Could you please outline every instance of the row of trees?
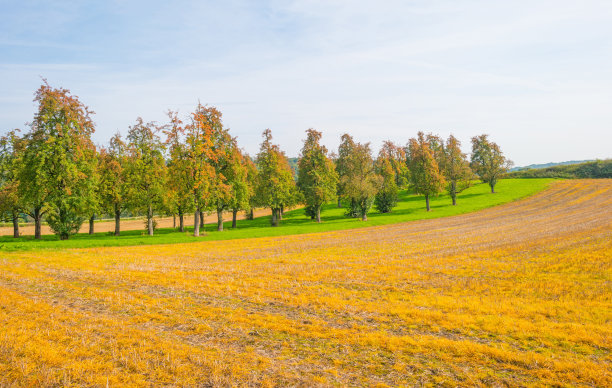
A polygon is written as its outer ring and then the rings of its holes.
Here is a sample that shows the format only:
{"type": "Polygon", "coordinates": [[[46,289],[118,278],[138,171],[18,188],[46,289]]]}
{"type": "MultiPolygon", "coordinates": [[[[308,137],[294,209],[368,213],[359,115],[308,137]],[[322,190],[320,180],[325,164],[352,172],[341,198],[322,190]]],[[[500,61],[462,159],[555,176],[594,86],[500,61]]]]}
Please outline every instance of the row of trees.
{"type": "Polygon", "coordinates": [[[400,189],[412,189],[415,193],[424,195],[427,212],[430,211],[429,198],[447,190],[452,200],[452,204],[456,206],[457,194],[469,187],[477,175],[485,182],[489,184],[493,193],[497,182],[512,164],[506,159],[498,146],[489,140],[487,134],[472,138],[472,156],[470,162],[466,154],[461,151],[461,144],[452,134],[445,142],[438,135],[418,133],[417,137],[410,139],[406,147],[401,147],[389,141],[384,143],[376,159],[373,159],[369,144],[356,143],[350,135],[346,134],[342,136],[337,156],[333,156],[339,178],[336,193],[339,200],[343,200],[350,205],[347,214],[366,220],[368,212],[373,204],[380,213],[386,213],[396,206],[400,189]]]}
{"type": "Polygon", "coordinates": [[[255,207],[271,208],[271,225],[277,226],[286,208],[302,203],[308,216],[320,223],[322,205],[337,198],[338,206],[347,205],[347,215],[365,220],[373,204],[382,213],[390,212],[397,203],[399,190],[408,187],[425,196],[427,211],[430,197],[447,189],[455,205],[457,194],[470,185],[475,173],[493,189],[497,181],[510,165],[497,146],[484,135],[473,138],[471,163],[461,151],[459,141],[451,135],[445,142],[437,136],[420,132],[405,148],[386,141],[377,158],[373,158],[369,143],[359,143],[347,134],[343,135],[337,153],[330,153],[321,143],[321,133],[313,129],[307,129],[296,178],[286,155],[272,140],[271,130],[265,130],[259,153],[253,159],[239,148],[236,140],[223,125],[221,111],[199,104],[184,123],[176,112],[168,111],[168,124],[162,125],[138,119],[129,129],[125,140],[117,133],[105,147],[96,147],[90,138],[94,130],[91,111],[66,89],[52,87],[45,82],[34,95],[38,108],[28,132],[21,136],[17,129],[0,138],[0,213],[13,221],[15,238],[19,236],[19,218],[25,213],[35,222],[35,238],[40,239],[43,219],[62,240],[78,231],[85,220],[89,218],[89,232],[93,234],[95,215],[108,214],[115,217],[115,235],[120,235],[120,217],[127,212],[146,215],[147,232],[152,236],[155,228],[154,214],[173,214],[178,216],[180,230],[185,231],[185,214],[194,214],[194,235],[199,236],[205,210],[217,212],[218,230],[223,230],[223,212],[232,211],[232,227],[236,227],[237,213],[244,210],[251,219],[255,207]]]}

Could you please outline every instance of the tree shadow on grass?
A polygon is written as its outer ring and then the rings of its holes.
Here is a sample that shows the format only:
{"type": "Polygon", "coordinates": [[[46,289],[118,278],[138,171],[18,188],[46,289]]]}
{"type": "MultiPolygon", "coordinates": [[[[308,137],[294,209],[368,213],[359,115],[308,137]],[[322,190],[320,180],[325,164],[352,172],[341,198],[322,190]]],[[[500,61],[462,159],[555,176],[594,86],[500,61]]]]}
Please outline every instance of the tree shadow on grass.
{"type": "Polygon", "coordinates": [[[485,196],[491,193],[467,193],[465,194],[458,194],[457,199],[459,201],[462,199],[466,199],[471,198],[485,196]]]}

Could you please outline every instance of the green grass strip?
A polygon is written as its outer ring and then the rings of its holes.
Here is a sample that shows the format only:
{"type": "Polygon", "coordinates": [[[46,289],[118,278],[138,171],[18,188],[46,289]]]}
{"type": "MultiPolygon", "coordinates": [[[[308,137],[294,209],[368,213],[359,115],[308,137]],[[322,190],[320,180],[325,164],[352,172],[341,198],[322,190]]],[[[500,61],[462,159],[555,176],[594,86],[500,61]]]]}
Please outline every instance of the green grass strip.
{"type": "MultiPolygon", "coordinates": [[[[426,213],[424,197],[411,194],[405,191],[401,192],[398,205],[391,213],[381,214],[372,209],[367,221],[345,217],[345,208],[339,208],[334,204],[325,205],[322,211],[322,223],[318,224],[305,216],[303,208],[286,212],[279,227],[270,227],[270,216],[261,217],[251,220],[239,220],[236,229],[230,229],[232,222],[225,222],[223,232],[216,232],[216,224],[207,224],[203,232],[204,236],[192,237],[192,227],[183,233],[171,228],[157,229],[154,236],[145,235],[142,230],[125,231],[119,236],[113,236],[108,233],[96,233],[92,235],[81,233],[73,236],[68,240],[60,241],[55,235],[44,235],[42,240],[34,240],[33,236],[24,236],[16,239],[10,236],[0,236],[0,250],[8,251],[79,248],[183,243],[216,240],[225,240],[310,233],[359,228],[450,216],[471,212],[514,201],[534,194],[546,189],[553,179],[505,179],[498,183],[494,194],[490,193],[488,185],[480,183],[473,186],[458,195],[456,206],[452,206],[450,197],[446,194],[431,199],[431,211],[426,213]]],[[[190,224],[192,220],[186,218],[186,224],[190,224]]],[[[205,221],[211,221],[211,215],[205,221]]]]}

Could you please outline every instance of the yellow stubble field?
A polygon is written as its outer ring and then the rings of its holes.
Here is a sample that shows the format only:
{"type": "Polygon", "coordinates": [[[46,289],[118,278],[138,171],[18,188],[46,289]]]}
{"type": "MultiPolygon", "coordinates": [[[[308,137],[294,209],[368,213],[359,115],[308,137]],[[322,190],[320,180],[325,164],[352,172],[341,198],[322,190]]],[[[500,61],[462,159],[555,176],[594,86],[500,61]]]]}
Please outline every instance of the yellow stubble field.
{"type": "Polygon", "coordinates": [[[612,386],[612,180],[578,180],[555,182],[550,189],[520,201],[465,215],[376,227],[307,235],[170,245],[0,253],[0,386],[231,386],[462,385],[564,385],[612,386]]]}

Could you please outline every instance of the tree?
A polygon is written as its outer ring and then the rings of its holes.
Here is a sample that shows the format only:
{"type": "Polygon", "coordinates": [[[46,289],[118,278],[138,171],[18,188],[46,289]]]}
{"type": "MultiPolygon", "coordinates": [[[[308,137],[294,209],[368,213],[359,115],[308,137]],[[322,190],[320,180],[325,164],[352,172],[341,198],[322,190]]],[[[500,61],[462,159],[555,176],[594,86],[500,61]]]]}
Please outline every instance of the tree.
{"type": "Polygon", "coordinates": [[[479,176],[483,182],[489,184],[492,193],[496,193],[494,189],[498,181],[511,167],[513,163],[505,157],[497,144],[488,140],[488,135],[484,134],[472,138],[472,146],[471,167],[479,176]]]}
{"type": "Polygon", "coordinates": [[[237,211],[250,209],[250,201],[252,197],[252,192],[253,188],[249,180],[250,169],[253,164],[248,155],[244,155],[236,145],[234,144],[231,155],[228,179],[230,183],[231,187],[230,201],[228,206],[232,211],[232,227],[233,229],[237,227],[237,211]]]}
{"type": "Polygon", "coordinates": [[[217,214],[217,231],[223,231],[223,212],[229,208],[233,198],[233,186],[231,181],[233,172],[232,169],[232,159],[238,150],[236,142],[229,134],[229,130],[223,127],[221,119],[221,113],[218,110],[210,111],[209,116],[212,140],[212,152],[209,162],[212,167],[208,203],[217,214]]]}
{"type": "Polygon", "coordinates": [[[297,186],[301,191],[305,199],[306,204],[313,212],[317,222],[321,222],[320,214],[322,205],[326,202],[334,198],[336,194],[338,178],[333,161],[328,157],[326,147],[320,144],[321,133],[313,129],[307,129],[307,134],[298,164],[298,175],[297,186]]]}
{"type": "Polygon", "coordinates": [[[254,220],[254,209],[259,206],[262,206],[257,195],[258,173],[256,164],[250,156],[246,155],[245,156],[244,160],[247,173],[247,180],[249,188],[249,193],[248,206],[246,218],[249,220],[254,220]]]}
{"type": "Polygon", "coordinates": [[[186,127],[188,156],[191,167],[191,175],[189,187],[193,190],[195,211],[194,224],[194,235],[199,235],[199,218],[203,219],[203,209],[208,208],[216,209],[218,220],[218,230],[223,231],[223,212],[229,205],[231,194],[231,187],[228,180],[232,148],[235,144],[227,129],[223,127],[221,112],[214,107],[203,106],[199,104],[196,110],[192,115],[192,123],[186,127]]]}
{"type": "Polygon", "coordinates": [[[91,203],[95,188],[90,178],[95,170],[95,148],[91,140],[91,135],[94,131],[94,125],[91,119],[91,111],[66,89],[53,89],[46,81],[36,92],[34,101],[38,103],[38,109],[31,125],[31,130],[25,137],[25,145],[20,174],[19,196],[26,202],[24,208],[31,209],[27,212],[35,219],[35,238],[40,238],[40,228],[43,214],[47,213],[47,223],[62,240],[79,231],[88,207],[91,203]]]}
{"type": "MultiPolygon", "coordinates": [[[[335,163],[336,170],[339,180],[337,186],[338,207],[341,207],[341,198],[346,197],[346,189],[343,178],[347,176],[350,169],[349,164],[349,156],[352,152],[355,145],[353,138],[347,134],[341,136],[341,142],[338,149],[338,154],[335,163]]],[[[351,206],[350,212],[354,211],[354,206],[351,206]]]]}
{"type": "Polygon", "coordinates": [[[452,199],[452,204],[456,206],[456,200],[457,194],[469,187],[473,176],[473,173],[469,165],[466,154],[461,151],[461,143],[452,135],[450,135],[444,148],[443,166],[441,166],[447,182],[447,190],[452,199]]]}
{"type": "Polygon", "coordinates": [[[278,214],[279,221],[283,218],[285,209],[292,207],[304,202],[304,200],[301,192],[298,190],[296,182],[297,178],[297,167],[292,167],[293,165],[288,157],[286,157],[285,153],[281,151],[279,159],[282,172],[283,171],[291,173],[291,179],[288,185],[288,194],[285,199],[281,204],[278,214]]]}
{"type": "Polygon", "coordinates": [[[409,170],[408,170],[406,153],[405,149],[396,145],[390,141],[385,141],[379,152],[378,158],[385,158],[390,164],[394,173],[396,186],[399,188],[405,188],[409,183],[409,170]]]}
{"type": "Polygon", "coordinates": [[[191,170],[188,145],[185,140],[185,129],[176,112],[169,111],[170,124],[165,132],[166,136],[166,147],[169,154],[167,184],[164,197],[165,207],[173,214],[178,214],[179,218],[179,232],[185,232],[184,215],[188,212],[193,211],[194,207],[193,192],[190,186],[191,170]]]}
{"type": "Polygon", "coordinates": [[[109,214],[113,214],[115,222],[114,236],[120,236],[120,222],[121,214],[125,205],[127,195],[126,176],[126,163],[127,159],[126,150],[126,144],[122,141],[121,137],[118,133],[110,139],[108,148],[101,148],[99,157],[100,163],[99,173],[100,201],[100,205],[102,210],[109,214]]]}
{"type": "Polygon", "coordinates": [[[429,148],[430,149],[439,168],[441,172],[443,167],[445,156],[445,145],[443,140],[440,136],[430,133],[425,136],[425,138],[429,148]]]}
{"type": "Polygon", "coordinates": [[[50,193],[50,188],[48,182],[48,178],[44,174],[44,167],[46,163],[45,140],[43,135],[39,133],[29,132],[24,137],[24,151],[21,160],[21,165],[18,171],[18,192],[17,194],[22,205],[23,212],[34,220],[35,228],[34,235],[36,239],[41,239],[41,230],[42,218],[48,212],[47,204],[50,193]]]}
{"type": "Polygon", "coordinates": [[[21,209],[18,193],[18,188],[19,184],[18,177],[20,165],[20,160],[23,150],[20,137],[18,135],[18,130],[13,130],[6,135],[0,138],[0,215],[8,214],[13,224],[13,238],[19,238],[19,221],[21,209]]]}
{"type": "Polygon", "coordinates": [[[408,158],[409,169],[410,169],[411,182],[417,194],[424,194],[426,201],[426,210],[430,211],[429,197],[433,195],[437,195],[443,190],[445,183],[444,176],[440,171],[433,152],[430,147],[429,142],[425,137],[424,132],[419,132],[417,138],[410,139],[408,149],[409,153],[408,158]]]}
{"type": "Polygon", "coordinates": [[[99,152],[94,148],[95,151],[94,156],[94,168],[92,174],[88,178],[89,182],[92,186],[92,191],[91,195],[88,199],[86,206],[86,214],[89,215],[89,227],[88,234],[93,235],[94,231],[95,220],[96,214],[99,214],[102,208],[101,203],[102,188],[100,182],[101,169],[102,167],[99,152]]]}
{"type": "MultiPolygon", "coordinates": [[[[372,157],[369,143],[362,144],[358,143],[352,143],[350,149],[344,157],[343,166],[343,175],[340,179],[344,198],[350,201],[351,205],[357,216],[360,216],[363,221],[367,221],[367,213],[371,207],[375,196],[382,183],[382,177],[376,173],[374,163],[372,157]]],[[[351,140],[349,136],[345,139],[351,140]]]]}
{"type": "Polygon", "coordinates": [[[197,108],[191,116],[191,123],[185,127],[185,140],[187,147],[187,157],[189,169],[188,180],[188,186],[192,193],[194,213],[194,236],[199,236],[200,226],[200,218],[203,222],[202,215],[207,203],[207,199],[212,188],[212,182],[214,178],[215,170],[212,164],[218,158],[217,151],[214,147],[214,135],[221,123],[221,114],[215,107],[208,107],[198,104],[197,108]]]}
{"type": "Polygon", "coordinates": [[[375,168],[378,175],[382,176],[382,184],[375,198],[374,203],[377,210],[382,213],[389,213],[397,204],[399,190],[396,181],[396,175],[391,161],[384,152],[381,152],[376,162],[375,168]]]}
{"type": "Polygon", "coordinates": [[[272,144],[272,135],[270,130],[266,129],[262,135],[264,139],[260,147],[260,151],[257,156],[256,162],[258,173],[257,195],[261,204],[270,208],[272,212],[271,226],[278,226],[281,215],[281,209],[285,206],[295,201],[295,183],[291,169],[284,153],[279,149],[278,145],[272,144]]]}
{"type": "Polygon", "coordinates": [[[127,149],[126,174],[126,192],[129,204],[134,210],[146,212],[148,235],[154,235],[154,225],[153,218],[155,209],[161,205],[163,197],[166,169],[163,153],[164,147],[158,134],[160,130],[153,122],[145,123],[142,118],[138,118],[136,124],[130,127],[127,137],[128,142],[127,149]]]}

